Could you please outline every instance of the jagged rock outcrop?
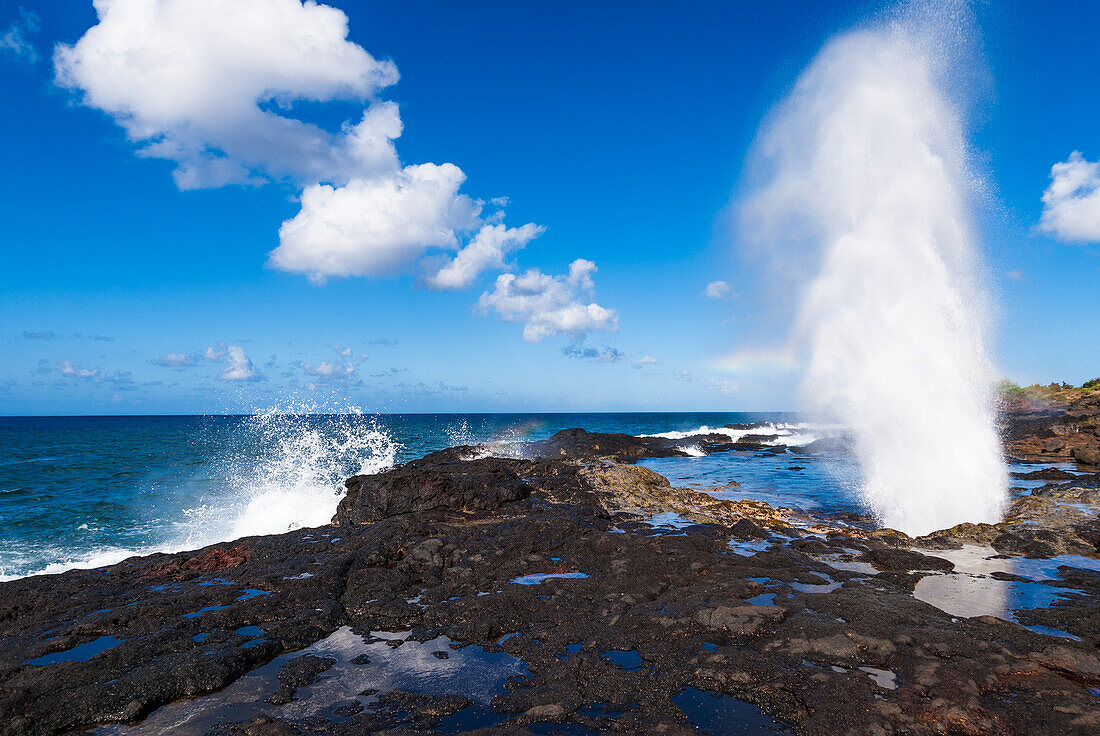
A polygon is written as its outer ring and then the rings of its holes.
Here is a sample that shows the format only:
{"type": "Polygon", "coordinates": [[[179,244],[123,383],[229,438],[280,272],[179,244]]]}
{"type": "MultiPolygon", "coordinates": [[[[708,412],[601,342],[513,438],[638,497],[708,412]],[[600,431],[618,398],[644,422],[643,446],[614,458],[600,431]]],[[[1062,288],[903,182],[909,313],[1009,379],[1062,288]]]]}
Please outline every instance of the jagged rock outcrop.
{"type": "Polygon", "coordinates": [[[376,474],[352,476],[345,483],[347,491],[332,522],[342,526],[374,523],[392,516],[421,513],[441,509],[470,512],[492,510],[505,503],[521,499],[530,494],[532,487],[516,472],[523,462],[505,459],[487,458],[464,461],[429,457],[376,474]]]}

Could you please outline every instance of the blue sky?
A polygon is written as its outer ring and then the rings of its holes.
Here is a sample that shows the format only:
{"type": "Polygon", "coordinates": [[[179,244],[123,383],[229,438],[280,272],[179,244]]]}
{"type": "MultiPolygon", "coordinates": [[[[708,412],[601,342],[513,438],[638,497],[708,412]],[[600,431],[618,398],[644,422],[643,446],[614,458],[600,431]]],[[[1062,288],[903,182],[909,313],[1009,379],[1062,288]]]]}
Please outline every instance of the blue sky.
{"type": "MultiPolygon", "coordinates": [[[[58,79],[53,50],[81,39],[98,21],[91,2],[39,3],[0,1],[0,68],[5,104],[0,107],[0,250],[0,414],[170,413],[237,412],[300,404],[388,411],[763,410],[793,409],[796,371],[782,365],[724,360],[730,353],[768,352],[784,342],[787,328],[730,223],[749,151],[762,120],[830,37],[876,16],[880,3],[511,3],[326,3],[347,14],[349,36],[334,39],[332,59],[312,53],[287,62],[316,101],[262,104],[250,113],[304,121],[325,132],[326,162],[303,162],[292,148],[308,137],[302,126],[252,152],[239,131],[257,132],[227,95],[254,82],[214,73],[203,95],[162,95],[155,80],[139,99],[130,81],[95,65],[95,48],[78,46],[68,82],[58,79]],[[356,194],[355,213],[381,202],[382,194],[347,182],[413,175],[399,166],[454,163],[465,175],[456,203],[480,212],[447,213],[426,226],[441,247],[393,241],[396,262],[332,252],[320,276],[311,227],[335,210],[316,207],[312,220],[280,242],[280,225],[297,217],[317,180],[356,194]],[[339,158],[351,150],[341,131],[386,100],[397,103],[402,127],[394,162],[373,158],[348,174],[339,158]],[[511,233],[510,250],[451,289],[432,276],[484,227],[519,228],[528,223],[545,229],[538,235],[511,233]],[[536,269],[549,312],[516,311],[496,277],[536,269]],[[211,141],[241,146],[249,180],[222,183],[206,156],[211,141]],[[136,128],[151,125],[181,150],[173,159],[135,154],[150,143],[136,128]],[[128,118],[111,104],[121,96],[142,109],[128,118]],[[595,265],[570,281],[566,275],[578,258],[595,265]],[[197,181],[173,174],[182,162],[198,168],[197,181]],[[392,61],[400,81],[385,85],[392,61]]],[[[1052,167],[1080,150],[1083,163],[1068,173],[1099,177],[1087,164],[1100,158],[1100,97],[1096,93],[1095,35],[1100,9],[1092,2],[1004,3],[976,6],[985,81],[973,99],[971,141],[989,189],[978,219],[989,290],[996,306],[992,350],[1000,372],[1020,382],[1084,381],[1100,372],[1100,251],[1085,200],[1055,227],[1038,230],[1052,167]]],[[[288,55],[257,46],[259,58],[234,67],[263,80],[288,55]]],[[[249,0],[253,9],[283,5],[289,0],[249,0]]]]}

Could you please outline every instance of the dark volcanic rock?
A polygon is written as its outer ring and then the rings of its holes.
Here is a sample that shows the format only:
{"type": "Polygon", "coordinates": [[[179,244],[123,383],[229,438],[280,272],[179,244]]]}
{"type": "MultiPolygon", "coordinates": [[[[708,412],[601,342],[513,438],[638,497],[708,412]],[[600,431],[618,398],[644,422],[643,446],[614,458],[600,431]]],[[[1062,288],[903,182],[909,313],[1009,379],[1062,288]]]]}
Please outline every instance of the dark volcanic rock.
{"type": "Polygon", "coordinates": [[[1005,532],[994,538],[991,543],[994,549],[1003,554],[1017,554],[1037,558],[1048,558],[1063,554],[1096,554],[1096,548],[1075,536],[1047,529],[1016,528],[1005,532]]]}
{"type": "Polygon", "coordinates": [[[1100,448],[1092,447],[1077,447],[1072,452],[1072,457],[1079,463],[1085,465],[1100,466],[1100,448]]]}
{"type": "Polygon", "coordinates": [[[1010,454],[1027,459],[1049,461],[1075,460],[1085,465],[1100,465],[1100,392],[1076,390],[1050,392],[1046,399],[1035,401],[1028,400],[1010,401],[1004,408],[1004,438],[1010,454]],[[1085,460],[1078,458],[1077,454],[1084,454],[1085,460]]]}
{"type": "Polygon", "coordinates": [[[297,689],[311,683],[321,674],[332,667],[335,663],[335,659],[318,657],[310,653],[293,659],[284,666],[277,675],[280,685],[280,690],[267,699],[271,704],[281,705],[291,701],[297,689]]]}
{"type": "Polygon", "coordinates": [[[825,437],[800,446],[790,447],[791,452],[810,454],[845,454],[851,452],[851,443],[849,439],[842,437],[825,437]]]}
{"type": "Polygon", "coordinates": [[[745,444],[758,445],[779,440],[779,435],[773,434],[748,434],[739,438],[738,444],[745,444]]]}
{"type": "Polygon", "coordinates": [[[583,429],[566,429],[558,432],[548,439],[530,443],[527,448],[530,455],[541,458],[586,459],[605,457],[628,460],[650,457],[664,457],[687,456],[687,452],[677,449],[677,445],[690,443],[689,439],[675,441],[662,438],[644,438],[626,434],[617,434],[590,432],[583,429]]]}
{"type": "MultiPolygon", "coordinates": [[[[688,687],[735,698],[762,710],[802,736],[1093,734],[1097,728],[1095,687],[1100,687],[1095,620],[1097,574],[1059,568],[1062,584],[1080,591],[1029,619],[1073,633],[1080,643],[1046,636],[994,617],[955,617],[911,596],[912,570],[947,570],[942,560],[900,549],[914,540],[807,518],[797,530],[786,513],[758,502],[722,500],[680,488],[643,467],[594,461],[463,459],[468,450],[436,454],[381,474],[352,479],[336,525],[244,539],[192,552],[136,558],[111,567],[0,583],[0,736],[56,736],[116,723],[135,723],[154,734],[159,708],[211,709],[227,722],[205,732],[220,736],[405,734],[475,730],[480,734],[586,733],[696,733],[673,698],[688,687]],[[278,657],[296,652],[276,676],[271,667],[256,700],[218,709],[219,693],[278,657]],[[691,506],[698,523],[668,532],[640,522],[659,507],[654,499],[691,506]],[[814,558],[858,549],[891,570],[873,578],[814,558]],[[350,699],[365,686],[342,691],[349,669],[382,692],[365,707],[350,699]],[[387,666],[423,673],[422,687],[394,690],[387,666]],[[415,644],[447,636],[449,657],[417,656],[415,644]],[[70,653],[109,636],[118,642],[87,659],[70,653]],[[286,707],[263,701],[283,702],[321,677],[325,684],[286,707]],[[495,686],[492,662],[522,660],[495,686]],[[393,651],[369,632],[404,632],[393,651]],[[470,644],[477,666],[466,678],[461,652],[470,644]],[[607,656],[614,651],[642,665],[621,667],[607,656]],[[770,541],[743,545],[730,549],[731,537],[770,541]],[[341,663],[332,667],[324,652],[340,652],[341,663]],[[314,703],[314,696],[330,691],[331,702],[314,703]]],[[[949,529],[944,546],[966,535],[1006,534],[1004,525],[949,529]]],[[[1058,492],[1080,505],[1092,489],[1068,488],[1058,492]]],[[[602,453],[602,442],[588,438],[576,444],[602,453]]],[[[1036,507],[1061,501],[1052,489],[1036,507]]]]}
{"type": "Polygon", "coordinates": [[[504,503],[524,498],[531,492],[531,487],[516,473],[517,461],[488,458],[467,461],[447,460],[440,462],[431,456],[378,474],[353,476],[346,481],[347,494],[341,501],[333,522],[343,526],[374,522],[393,516],[442,509],[466,511],[485,511],[494,509],[504,503]]]}
{"type": "Polygon", "coordinates": [[[1077,478],[1076,474],[1056,468],[1044,468],[1039,470],[1027,472],[1014,472],[1011,474],[1013,478],[1025,480],[1071,480],[1077,478]]]}
{"type": "Polygon", "coordinates": [[[1058,452],[1064,449],[1067,443],[1065,439],[1058,437],[1055,437],[1048,439],[1042,443],[1042,452],[1058,452]]]}
{"type": "Polygon", "coordinates": [[[721,632],[725,635],[735,637],[752,636],[771,630],[788,615],[787,609],[777,606],[764,606],[744,605],[732,607],[721,606],[699,610],[695,615],[695,620],[707,630],[721,632]]]}
{"type": "Polygon", "coordinates": [[[864,558],[880,569],[891,571],[928,570],[936,570],[949,571],[954,569],[954,564],[948,560],[941,558],[922,554],[908,550],[887,547],[873,549],[864,553],[864,558]]]}

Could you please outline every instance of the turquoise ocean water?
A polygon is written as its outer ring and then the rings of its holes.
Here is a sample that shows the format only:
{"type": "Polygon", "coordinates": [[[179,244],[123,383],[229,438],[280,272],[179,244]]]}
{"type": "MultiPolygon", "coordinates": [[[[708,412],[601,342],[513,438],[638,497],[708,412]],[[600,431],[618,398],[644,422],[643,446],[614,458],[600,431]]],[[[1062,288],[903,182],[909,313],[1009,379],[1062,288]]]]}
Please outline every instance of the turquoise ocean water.
{"type": "MultiPolygon", "coordinates": [[[[443,414],[428,415],[291,414],[275,412],[250,416],[38,417],[0,418],[0,579],[109,564],[134,554],[195,548],[218,541],[327,523],[336,509],[346,476],[375,471],[452,445],[492,442],[496,452],[508,454],[523,441],[547,437],[560,429],[579,426],[589,430],[635,434],[686,433],[733,423],[772,421],[793,445],[819,436],[789,415],[736,413],[443,414]]],[[[794,506],[857,511],[852,468],[843,460],[790,455],[761,457],[756,453],[723,453],[710,456],[653,460],[644,463],[679,484],[720,485],[734,479],[742,484],[738,496],[794,506]]]]}

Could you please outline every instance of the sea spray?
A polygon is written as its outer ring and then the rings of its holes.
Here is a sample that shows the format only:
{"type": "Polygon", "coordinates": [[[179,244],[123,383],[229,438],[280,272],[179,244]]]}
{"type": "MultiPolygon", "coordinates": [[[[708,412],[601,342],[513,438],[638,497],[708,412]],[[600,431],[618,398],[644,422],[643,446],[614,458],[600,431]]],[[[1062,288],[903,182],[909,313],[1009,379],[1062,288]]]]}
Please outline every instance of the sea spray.
{"type": "Polygon", "coordinates": [[[226,459],[220,472],[224,474],[223,493],[188,511],[187,535],[183,546],[188,547],[247,536],[279,533],[298,528],[329,524],[343,494],[343,481],[351,475],[374,473],[392,466],[400,447],[375,419],[356,410],[335,414],[314,415],[308,409],[290,410],[268,410],[247,418],[240,431],[245,435],[244,447],[234,456],[226,459]]]}
{"type": "Polygon", "coordinates": [[[970,211],[976,182],[968,167],[964,110],[954,100],[965,85],[956,73],[967,34],[964,4],[940,3],[933,6],[914,6],[887,23],[842,35],[825,45],[763,127],[757,144],[762,183],[743,203],[742,221],[750,238],[768,247],[778,263],[794,272],[805,268],[792,341],[805,362],[802,391],[806,409],[849,428],[862,472],[861,494],[885,525],[917,535],[963,522],[997,522],[1005,507],[1007,481],[992,399],[993,373],[984,349],[987,300],[977,276],[977,256],[970,211]]]}
{"type": "Polygon", "coordinates": [[[10,535],[17,525],[9,525],[0,560],[0,581],[114,564],[134,555],[188,550],[249,535],[270,534],[329,523],[344,492],[343,480],[352,474],[377,472],[393,465],[402,447],[378,418],[347,407],[306,405],[273,409],[246,417],[112,419],[112,428],[97,428],[94,435],[80,429],[56,429],[58,446],[68,447],[64,458],[95,457],[95,470],[33,462],[5,467],[4,484],[37,488],[37,475],[44,474],[43,485],[61,485],[58,514],[19,514],[21,527],[46,524],[41,535],[10,535]],[[71,513],[70,534],[55,525],[71,513]],[[23,466],[42,470],[16,472],[23,466]],[[339,412],[318,414],[318,409],[339,412]]]}

